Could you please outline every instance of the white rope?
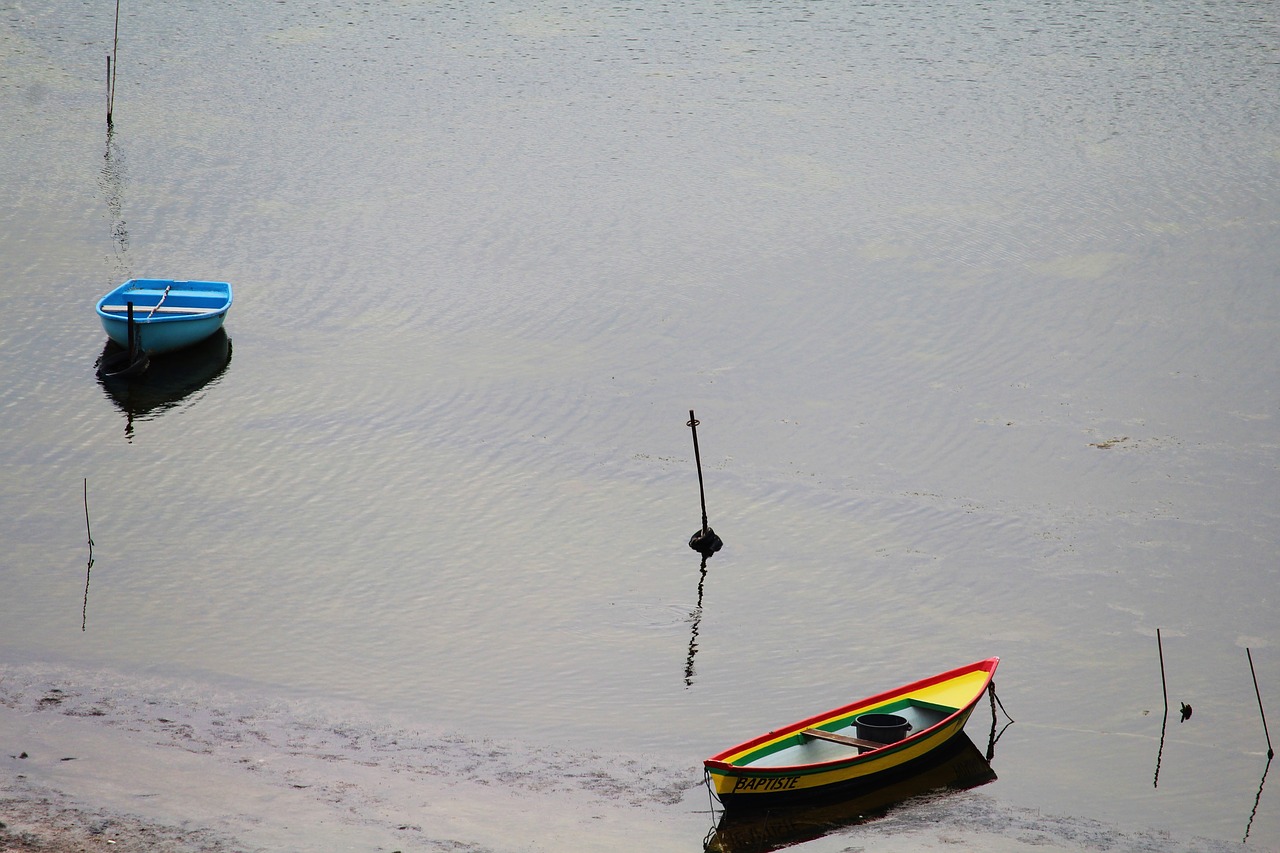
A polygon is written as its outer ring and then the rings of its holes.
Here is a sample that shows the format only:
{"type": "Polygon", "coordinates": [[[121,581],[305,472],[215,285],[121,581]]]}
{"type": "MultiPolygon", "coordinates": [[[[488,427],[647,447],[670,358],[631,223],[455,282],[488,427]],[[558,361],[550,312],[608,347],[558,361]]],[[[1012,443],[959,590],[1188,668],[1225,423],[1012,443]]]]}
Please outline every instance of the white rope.
{"type": "Polygon", "coordinates": [[[167,285],[160,299],[148,314],[146,319],[150,319],[152,315],[156,312],[167,297],[171,289],[172,285],[167,285]]]}

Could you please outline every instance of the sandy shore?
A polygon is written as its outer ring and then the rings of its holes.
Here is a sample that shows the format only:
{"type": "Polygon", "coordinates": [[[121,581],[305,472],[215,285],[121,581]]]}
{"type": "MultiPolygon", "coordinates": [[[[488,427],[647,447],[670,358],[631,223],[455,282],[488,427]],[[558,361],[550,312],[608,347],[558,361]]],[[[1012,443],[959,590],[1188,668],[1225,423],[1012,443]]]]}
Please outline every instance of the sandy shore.
{"type": "MultiPolygon", "coordinates": [[[[168,853],[255,853],[259,851],[520,851],[639,850],[679,853],[698,850],[713,821],[699,767],[654,757],[558,749],[396,725],[355,708],[240,695],[207,685],[165,683],[41,667],[0,669],[0,851],[164,851],[168,853]]],[[[921,853],[973,848],[1003,853],[1043,850],[1242,851],[1241,843],[1173,838],[1161,831],[1128,832],[1094,821],[1009,807],[980,788],[913,801],[878,820],[804,843],[805,853],[828,853],[856,849],[869,853],[921,853]]]]}
{"type": "MultiPolygon", "coordinates": [[[[302,803],[281,804],[259,780],[238,778],[221,767],[212,755],[169,749],[147,742],[144,732],[122,730],[97,718],[45,713],[32,714],[5,708],[0,709],[0,727],[4,744],[0,759],[6,766],[0,788],[0,850],[45,851],[132,850],[216,853],[235,850],[325,849],[308,845],[321,839],[290,838],[289,825],[274,819],[272,811],[258,811],[263,803],[274,801],[286,814],[307,815],[302,803]]],[[[387,845],[363,849],[397,849],[387,845]]],[[[367,843],[376,833],[363,834],[367,843]]]]}
{"type": "Polygon", "coordinates": [[[192,851],[228,851],[235,847],[205,837],[205,833],[152,824],[127,816],[83,809],[70,804],[56,791],[36,790],[21,784],[9,783],[0,788],[0,813],[5,817],[0,823],[0,850],[30,853],[84,853],[108,849],[127,850],[161,850],[185,853],[192,851]]]}
{"type": "Polygon", "coordinates": [[[697,767],[673,767],[641,757],[572,752],[471,738],[449,732],[396,728],[386,722],[301,702],[251,699],[199,685],[117,683],[109,676],[12,668],[0,671],[0,816],[0,849],[221,851],[465,849],[469,851],[588,849],[596,844],[622,850],[639,843],[654,849],[684,850],[710,827],[697,767]]]}

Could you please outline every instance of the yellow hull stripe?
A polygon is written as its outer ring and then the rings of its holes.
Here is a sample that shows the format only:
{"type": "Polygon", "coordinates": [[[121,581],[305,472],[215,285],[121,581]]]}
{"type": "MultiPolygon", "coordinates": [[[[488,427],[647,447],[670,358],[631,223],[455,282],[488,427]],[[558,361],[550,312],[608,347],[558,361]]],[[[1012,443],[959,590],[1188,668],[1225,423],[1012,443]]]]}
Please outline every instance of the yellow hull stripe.
{"type": "Polygon", "coordinates": [[[716,794],[768,794],[783,791],[800,791],[848,782],[890,770],[922,756],[941,746],[961,731],[970,714],[964,712],[927,737],[900,748],[888,750],[883,754],[850,764],[843,764],[827,769],[813,769],[804,767],[784,768],[766,775],[745,767],[742,773],[734,773],[713,769],[709,770],[716,794]]]}
{"type": "MultiPolygon", "coordinates": [[[[958,710],[975,701],[987,683],[989,673],[982,671],[974,671],[931,686],[905,691],[869,704],[849,709],[842,709],[827,719],[850,718],[910,699],[958,710]]],[[[760,743],[725,758],[728,763],[736,764],[750,754],[770,751],[776,745],[795,736],[793,728],[771,740],[760,743]]],[[[821,727],[825,721],[816,721],[810,727],[821,727]]]]}

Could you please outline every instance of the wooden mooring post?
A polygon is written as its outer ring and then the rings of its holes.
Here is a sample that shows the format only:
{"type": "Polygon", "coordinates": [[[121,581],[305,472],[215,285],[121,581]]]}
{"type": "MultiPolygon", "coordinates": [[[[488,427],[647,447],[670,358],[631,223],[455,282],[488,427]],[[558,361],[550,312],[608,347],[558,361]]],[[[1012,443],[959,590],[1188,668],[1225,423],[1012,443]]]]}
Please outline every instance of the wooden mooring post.
{"type": "Polygon", "coordinates": [[[697,427],[699,423],[695,416],[694,410],[690,409],[687,425],[691,428],[692,432],[699,486],[702,514],[702,527],[693,534],[689,541],[689,547],[707,557],[721,549],[723,542],[708,525],[704,483],[700,459],[700,453],[697,434],[697,427]]]}

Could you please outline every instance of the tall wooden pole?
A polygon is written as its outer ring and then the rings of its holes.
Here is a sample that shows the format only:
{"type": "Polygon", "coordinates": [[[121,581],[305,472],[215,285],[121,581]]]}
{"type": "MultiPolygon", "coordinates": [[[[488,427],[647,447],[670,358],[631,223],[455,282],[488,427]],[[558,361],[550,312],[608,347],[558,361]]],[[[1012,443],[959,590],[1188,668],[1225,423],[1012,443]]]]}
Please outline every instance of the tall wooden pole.
{"type": "Polygon", "coordinates": [[[118,71],[118,36],[120,0],[116,0],[115,25],[114,29],[112,54],[108,58],[108,93],[107,123],[110,128],[113,123],[113,112],[116,75],[118,71]]]}
{"type": "Polygon", "coordinates": [[[708,529],[708,523],[706,507],[704,483],[700,460],[700,455],[696,428],[699,422],[695,419],[694,410],[689,410],[690,418],[687,425],[691,427],[695,454],[695,460],[699,483],[702,517],[702,526],[701,532],[704,537],[708,529]]]}

